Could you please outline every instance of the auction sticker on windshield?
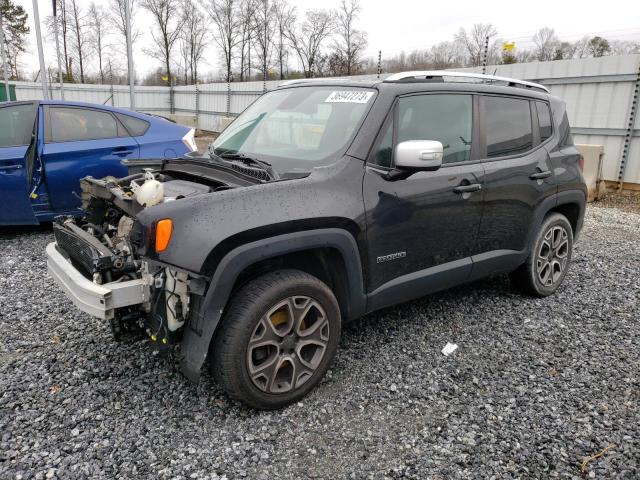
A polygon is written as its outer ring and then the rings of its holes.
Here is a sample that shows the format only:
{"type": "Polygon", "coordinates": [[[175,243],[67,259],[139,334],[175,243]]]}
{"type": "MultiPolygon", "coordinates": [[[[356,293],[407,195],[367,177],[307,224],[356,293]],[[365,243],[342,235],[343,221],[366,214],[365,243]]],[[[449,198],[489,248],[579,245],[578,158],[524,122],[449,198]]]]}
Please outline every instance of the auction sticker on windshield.
{"type": "Polygon", "coordinates": [[[374,92],[368,91],[333,91],[325,101],[325,103],[367,103],[374,94],[374,92]]]}

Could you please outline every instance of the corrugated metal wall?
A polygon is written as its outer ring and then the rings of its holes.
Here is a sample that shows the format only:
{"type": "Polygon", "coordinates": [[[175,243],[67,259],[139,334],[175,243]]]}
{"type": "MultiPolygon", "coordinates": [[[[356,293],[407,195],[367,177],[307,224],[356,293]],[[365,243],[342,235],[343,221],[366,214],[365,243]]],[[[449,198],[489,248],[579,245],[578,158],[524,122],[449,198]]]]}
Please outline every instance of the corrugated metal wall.
{"type": "MultiPolygon", "coordinates": [[[[64,84],[64,91],[65,100],[90,103],[105,104],[129,109],[129,87],[122,85],[104,85],[82,84],[64,84]]],[[[140,86],[136,88],[136,109],[144,112],[161,114],[170,112],[169,91],[168,87],[140,86]]],[[[42,99],[42,83],[24,82],[10,82],[15,83],[17,100],[27,100],[42,99]]],[[[61,99],[59,87],[55,84],[51,84],[49,91],[49,97],[57,100],[61,99]]]]}
{"type": "MultiPolygon", "coordinates": [[[[626,55],[595,58],[490,66],[486,68],[486,73],[540,82],[550,88],[552,94],[562,98],[567,104],[567,110],[576,143],[602,144],[605,148],[605,158],[603,168],[603,179],[617,181],[626,126],[629,116],[634,89],[634,84],[640,63],[640,55],[626,55]]],[[[220,131],[223,118],[239,114],[265,91],[263,82],[221,83],[199,85],[197,95],[195,86],[175,87],[173,95],[174,109],[177,114],[196,115],[199,127],[204,130],[220,131]]],[[[65,85],[65,99],[129,108],[128,86],[88,85],[65,85]]],[[[168,87],[147,87],[137,86],[136,91],[136,108],[141,111],[163,114],[171,111],[171,95],[168,87]]],[[[640,115],[637,115],[624,178],[625,182],[640,183],[640,115]]],[[[41,87],[39,83],[16,82],[17,99],[41,99],[41,87]]],[[[266,90],[275,89],[281,81],[270,81],[266,83],[266,90]]],[[[59,90],[54,85],[51,90],[53,98],[60,99],[59,90]]],[[[362,75],[354,78],[375,79],[376,75],[362,75]]],[[[456,70],[480,72],[480,68],[456,70]]]]}

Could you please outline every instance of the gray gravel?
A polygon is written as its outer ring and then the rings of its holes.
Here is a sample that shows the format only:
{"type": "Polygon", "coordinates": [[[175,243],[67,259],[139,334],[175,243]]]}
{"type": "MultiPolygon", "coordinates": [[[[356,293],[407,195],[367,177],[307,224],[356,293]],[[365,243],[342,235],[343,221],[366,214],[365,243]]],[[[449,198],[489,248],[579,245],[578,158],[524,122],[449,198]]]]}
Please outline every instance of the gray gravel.
{"type": "Polygon", "coordinates": [[[609,208],[589,207],[584,234],[577,245],[573,264],[562,291],[547,299],[530,299],[511,292],[506,276],[493,278],[370,315],[346,327],[337,360],[326,380],[301,403],[277,412],[254,412],[229,401],[206,375],[199,387],[192,386],[176,372],[169,361],[153,354],[146,342],[113,343],[107,325],[78,312],[47,277],[43,253],[50,231],[0,233],[0,436],[0,478],[217,478],[553,478],[640,478],[640,215],[609,208]],[[580,472],[581,462],[611,444],[615,446],[587,465],[587,475],[580,472]],[[460,346],[447,358],[440,351],[448,341],[460,346]]]}

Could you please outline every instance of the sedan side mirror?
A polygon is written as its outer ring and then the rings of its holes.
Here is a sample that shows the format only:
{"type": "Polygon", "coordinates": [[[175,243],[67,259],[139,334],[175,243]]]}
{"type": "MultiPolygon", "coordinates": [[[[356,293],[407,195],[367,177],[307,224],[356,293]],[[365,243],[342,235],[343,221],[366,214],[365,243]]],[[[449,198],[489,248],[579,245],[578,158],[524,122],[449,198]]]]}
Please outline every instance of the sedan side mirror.
{"type": "Polygon", "coordinates": [[[441,142],[429,140],[411,140],[399,143],[396,148],[395,155],[395,168],[400,170],[419,171],[432,171],[437,170],[442,166],[443,152],[443,146],[441,142]]]}

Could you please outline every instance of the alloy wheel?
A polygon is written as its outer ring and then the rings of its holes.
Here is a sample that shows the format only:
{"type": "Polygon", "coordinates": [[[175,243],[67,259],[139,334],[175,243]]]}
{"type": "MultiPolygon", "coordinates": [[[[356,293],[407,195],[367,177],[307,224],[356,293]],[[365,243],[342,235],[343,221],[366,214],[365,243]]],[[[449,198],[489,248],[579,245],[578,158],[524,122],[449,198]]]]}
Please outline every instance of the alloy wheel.
{"type": "Polygon", "coordinates": [[[536,270],[539,282],[546,287],[550,287],[560,280],[567,264],[569,249],[569,236],[567,231],[563,226],[557,225],[553,225],[545,234],[540,245],[537,255],[536,262],[536,270]]]}
{"type": "Polygon", "coordinates": [[[321,363],[327,350],[330,332],[329,322],[325,311],[319,302],[307,296],[291,296],[279,302],[260,318],[249,340],[246,356],[249,375],[254,385],[266,393],[281,394],[297,389],[310,379],[321,363]]]}

